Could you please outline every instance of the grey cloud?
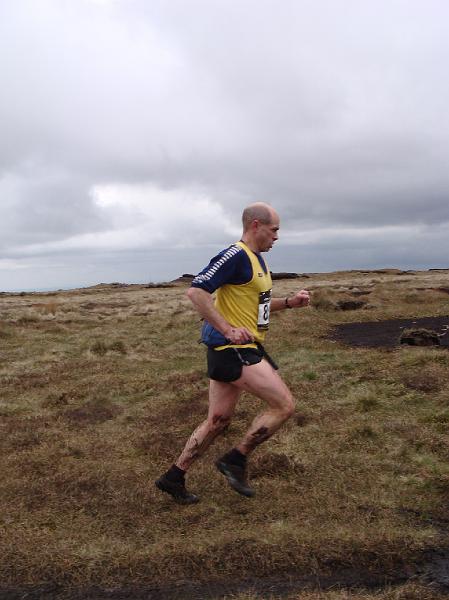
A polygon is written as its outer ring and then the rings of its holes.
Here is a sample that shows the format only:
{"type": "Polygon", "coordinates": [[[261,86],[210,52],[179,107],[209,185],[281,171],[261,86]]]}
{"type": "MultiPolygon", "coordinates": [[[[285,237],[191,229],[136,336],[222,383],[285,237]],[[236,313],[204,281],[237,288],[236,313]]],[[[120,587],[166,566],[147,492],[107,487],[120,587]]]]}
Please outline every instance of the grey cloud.
{"type": "MultiPolygon", "coordinates": [[[[300,255],[330,271],[333,264],[351,266],[357,255],[332,235],[333,229],[429,225],[449,222],[448,122],[449,84],[445,72],[449,50],[449,7],[443,0],[362,2],[350,0],[342,5],[331,0],[305,1],[244,0],[236,4],[223,0],[158,1],[70,2],[18,0],[0,3],[0,119],[3,127],[0,142],[0,245],[3,257],[18,256],[24,246],[117,229],[117,220],[95,205],[91,193],[94,186],[109,184],[154,185],[166,190],[197,189],[223,206],[226,215],[238,225],[241,207],[255,198],[268,201],[278,208],[285,232],[321,230],[336,251],[327,253],[319,243],[302,250],[300,255]]],[[[369,256],[362,246],[359,253],[371,264],[395,261],[407,255],[407,242],[386,247],[387,232],[375,239],[369,256]]],[[[433,251],[420,247],[421,259],[410,240],[408,256],[430,267],[438,258],[433,251]]],[[[95,273],[110,272],[106,258],[95,273]]]]}
{"type": "Polygon", "coordinates": [[[43,176],[32,170],[31,173],[22,173],[0,179],[0,195],[3,200],[0,204],[0,246],[3,256],[15,256],[15,249],[24,244],[32,244],[59,240],[81,233],[102,231],[110,226],[92,202],[85,182],[78,181],[74,176],[48,175],[43,176]]]}

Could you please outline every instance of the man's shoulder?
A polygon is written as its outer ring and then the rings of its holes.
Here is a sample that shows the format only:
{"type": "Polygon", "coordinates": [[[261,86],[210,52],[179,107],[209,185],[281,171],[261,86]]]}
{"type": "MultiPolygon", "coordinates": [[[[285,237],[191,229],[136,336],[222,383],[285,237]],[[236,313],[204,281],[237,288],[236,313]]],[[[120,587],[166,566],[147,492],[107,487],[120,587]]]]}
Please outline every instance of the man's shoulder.
{"type": "Polygon", "coordinates": [[[234,243],[229,246],[217,254],[211,261],[217,262],[221,261],[225,262],[233,259],[239,255],[245,254],[243,248],[236,243],[234,243]]]}
{"type": "Polygon", "coordinates": [[[248,261],[246,253],[241,246],[234,243],[224,249],[211,259],[208,266],[195,277],[192,282],[192,286],[197,287],[202,287],[208,282],[213,280],[217,288],[228,281],[232,282],[234,278],[236,270],[239,271],[242,266],[242,259],[245,265],[248,261]]]}

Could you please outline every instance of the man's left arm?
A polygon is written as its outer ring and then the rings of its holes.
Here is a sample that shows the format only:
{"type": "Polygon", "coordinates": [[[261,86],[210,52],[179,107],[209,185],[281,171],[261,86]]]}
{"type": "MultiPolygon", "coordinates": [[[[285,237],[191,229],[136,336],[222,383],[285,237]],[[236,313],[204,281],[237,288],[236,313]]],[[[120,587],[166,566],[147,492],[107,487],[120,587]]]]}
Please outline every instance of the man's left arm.
{"type": "Polygon", "coordinates": [[[286,309],[290,309],[294,308],[305,307],[309,305],[310,301],[310,293],[306,290],[300,290],[300,291],[291,296],[280,298],[271,298],[271,304],[270,311],[273,312],[286,309]]]}

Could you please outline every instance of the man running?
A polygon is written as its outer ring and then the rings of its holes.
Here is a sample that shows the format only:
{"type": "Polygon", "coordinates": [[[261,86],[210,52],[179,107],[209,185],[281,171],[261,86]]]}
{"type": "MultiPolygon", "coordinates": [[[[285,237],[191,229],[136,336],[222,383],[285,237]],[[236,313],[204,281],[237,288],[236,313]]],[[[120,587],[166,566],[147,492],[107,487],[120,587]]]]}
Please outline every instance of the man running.
{"type": "Polygon", "coordinates": [[[185,474],[194,461],[202,455],[214,440],[229,425],[242,390],[249,392],[266,402],[267,409],[257,416],[240,442],[214,463],[233,489],[244,496],[251,497],[254,493],[247,480],[247,457],[260,444],[268,439],[294,413],[295,403],[290,391],[277,372],[277,366],[262,346],[269,324],[270,312],[307,306],[309,302],[309,293],[304,289],[287,298],[271,298],[272,283],[270,272],[261,254],[270,250],[278,238],[279,216],[272,207],[264,203],[254,203],[243,210],[243,234],[241,240],[214,257],[209,264],[193,281],[187,295],[203,319],[202,340],[208,347],[207,355],[208,373],[210,379],[208,417],[193,432],[180,456],[168,471],[155,482],[159,489],[169,494],[180,504],[194,504],[200,499],[185,488],[185,474]],[[211,298],[216,291],[216,299],[211,298]]]}

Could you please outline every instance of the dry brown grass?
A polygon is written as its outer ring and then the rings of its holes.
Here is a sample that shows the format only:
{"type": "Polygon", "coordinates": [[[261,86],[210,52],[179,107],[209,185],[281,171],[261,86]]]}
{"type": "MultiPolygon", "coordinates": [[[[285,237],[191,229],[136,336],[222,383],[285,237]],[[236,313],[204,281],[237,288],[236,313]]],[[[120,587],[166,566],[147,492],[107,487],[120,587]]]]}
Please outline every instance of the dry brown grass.
{"type": "MultiPolygon", "coordinates": [[[[274,314],[268,345],[298,401],[298,414],[254,456],[251,469],[258,497],[251,502],[230,492],[213,469],[213,458],[236,442],[261,405],[245,395],[230,428],[189,475],[189,486],[203,497],[201,504],[183,509],[156,491],[152,481],[173,461],[193,428],[207,413],[207,391],[203,348],[197,344],[200,322],[184,295],[185,286],[148,289],[138,285],[130,288],[104,287],[53,294],[4,295],[0,297],[0,455],[2,512],[0,516],[0,580],[5,587],[54,583],[70,587],[144,585],[188,579],[202,580],[271,575],[286,572],[313,573],[348,567],[391,574],[412,568],[424,550],[447,545],[447,503],[449,499],[448,385],[449,353],[441,348],[398,348],[392,351],[345,348],[325,337],[332,325],[353,320],[375,320],[449,314],[449,296],[435,289],[444,284],[445,275],[437,272],[403,276],[394,272],[383,274],[348,273],[315,275],[306,281],[276,281],[275,293],[283,296],[302,286],[311,289],[316,298],[370,297],[371,310],[337,312],[333,305],[274,314]]],[[[405,600],[439,598],[427,586],[410,585],[379,592],[304,592],[303,598],[405,600]]]]}
{"type": "MultiPolygon", "coordinates": [[[[442,593],[418,583],[409,583],[394,588],[390,587],[382,591],[374,592],[375,591],[357,590],[303,591],[281,596],[286,600],[443,600],[448,597],[442,593]]],[[[224,600],[259,600],[263,598],[266,600],[273,600],[280,597],[275,595],[260,595],[256,592],[245,592],[245,593],[225,596],[224,600]]]]}

